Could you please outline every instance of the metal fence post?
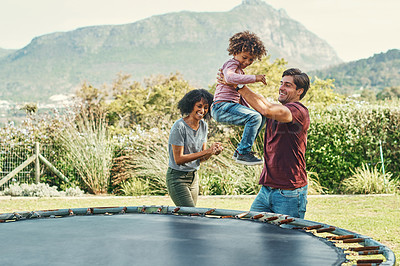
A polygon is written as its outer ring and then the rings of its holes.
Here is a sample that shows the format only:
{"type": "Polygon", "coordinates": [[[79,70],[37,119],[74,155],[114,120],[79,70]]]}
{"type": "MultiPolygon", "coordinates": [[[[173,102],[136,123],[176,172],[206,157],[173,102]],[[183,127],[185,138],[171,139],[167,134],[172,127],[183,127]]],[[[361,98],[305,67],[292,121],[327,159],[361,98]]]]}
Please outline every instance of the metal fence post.
{"type": "Polygon", "coordinates": [[[35,182],[37,185],[40,181],[40,167],[39,152],[40,152],[39,148],[39,144],[37,141],[35,144],[35,182]]]}

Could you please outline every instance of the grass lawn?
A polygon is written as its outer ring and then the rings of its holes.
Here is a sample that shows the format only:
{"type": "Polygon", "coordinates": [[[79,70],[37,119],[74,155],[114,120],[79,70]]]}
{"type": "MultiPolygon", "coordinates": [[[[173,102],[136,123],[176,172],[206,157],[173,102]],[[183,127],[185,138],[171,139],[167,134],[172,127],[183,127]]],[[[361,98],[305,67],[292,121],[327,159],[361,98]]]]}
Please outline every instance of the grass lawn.
{"type": "MultiPolygon", "coordinates": [[[[394,251],[397,260],[400,260],[400,195],[380,195],[376,196],[309,196],[306,216],[305,219],[328,224],[339,227],[368,236],[384,244],[394,251]]],[[[0,197],[0,213],[8,213],[18,211],[26,211],[86,207],[161,205],[175,206],[169,197],[89,197],[71,198],[22,198],[0,197]]],[[[197,207],[217,208],[222,209],[242,210],[244,211],[249,210],[251,204],[255,196],[231,197],[210,197],[199,197],[197,207]]]]}

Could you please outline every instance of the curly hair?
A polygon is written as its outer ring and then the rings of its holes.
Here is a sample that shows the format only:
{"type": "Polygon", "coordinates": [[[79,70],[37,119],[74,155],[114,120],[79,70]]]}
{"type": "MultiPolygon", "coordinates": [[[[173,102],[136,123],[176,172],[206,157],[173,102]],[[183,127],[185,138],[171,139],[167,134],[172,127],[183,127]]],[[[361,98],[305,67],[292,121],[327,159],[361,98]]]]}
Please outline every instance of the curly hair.
{"type": "MultiPolygon", "coordinates": [[[[203,99],[207,102],[210,107],[213,101],[213,96],[211,93],[204,89],[196,89],[186,93],[184,97],[178,102],[178,108],[181,112],[182,116],[190,114],[193,110],[196,103],[203,99]]],[[[206,120],[211,118],[210,112],[208,111],[205,116],[206,120]]]]}
{"type": "Polygon", "coordinates": [[[262,56],[266,55],[267,51],[263,43],[258,36],[254,33],[248,31],[245,31],[234,34],[229,40],[229,46],[227,50],[229,53],[229,55],[234,55],[238,54],[242,52],[247,52],[254,56],[259,60],[261,60],[262,56]]]}

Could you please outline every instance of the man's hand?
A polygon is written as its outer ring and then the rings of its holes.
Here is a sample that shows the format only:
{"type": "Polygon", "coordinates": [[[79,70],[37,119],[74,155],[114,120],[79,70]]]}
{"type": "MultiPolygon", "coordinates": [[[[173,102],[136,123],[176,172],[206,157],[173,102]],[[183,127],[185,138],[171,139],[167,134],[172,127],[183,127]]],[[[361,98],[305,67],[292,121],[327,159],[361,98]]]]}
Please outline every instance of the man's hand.
{"type": "Polygon", "coordinates": [[[224,73],[223,75],[222,69],[219,69],[219,70],[217,74],[217,82],[221,84],[227,85],[231,87],[236,88],[237,84],[227,83],[224,77],[224,73]]]}

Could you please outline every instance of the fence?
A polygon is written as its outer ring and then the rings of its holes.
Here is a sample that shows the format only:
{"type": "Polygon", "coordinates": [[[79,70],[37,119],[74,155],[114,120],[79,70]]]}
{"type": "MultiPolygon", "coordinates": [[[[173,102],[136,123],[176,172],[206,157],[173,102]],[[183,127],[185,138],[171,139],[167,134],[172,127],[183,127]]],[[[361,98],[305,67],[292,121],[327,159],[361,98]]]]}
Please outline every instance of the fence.
{"type": "Polygon", "coordinates": [[[13,183],[35,183],[42,182],[51,183],[51,185],[55,185],[60,182],[61,178],[65,183],[72,177],[75,181],[79,178],[74,168],[71,168],[67,170],[60,166],[64,164],[62,151],[53,146],[48,144],[40,145],[38,143],[34,145],[28,145],[24,144],[18,145],[10,145],[0,144],[0,190],[4,190],[8,186],[13,183]]]}

